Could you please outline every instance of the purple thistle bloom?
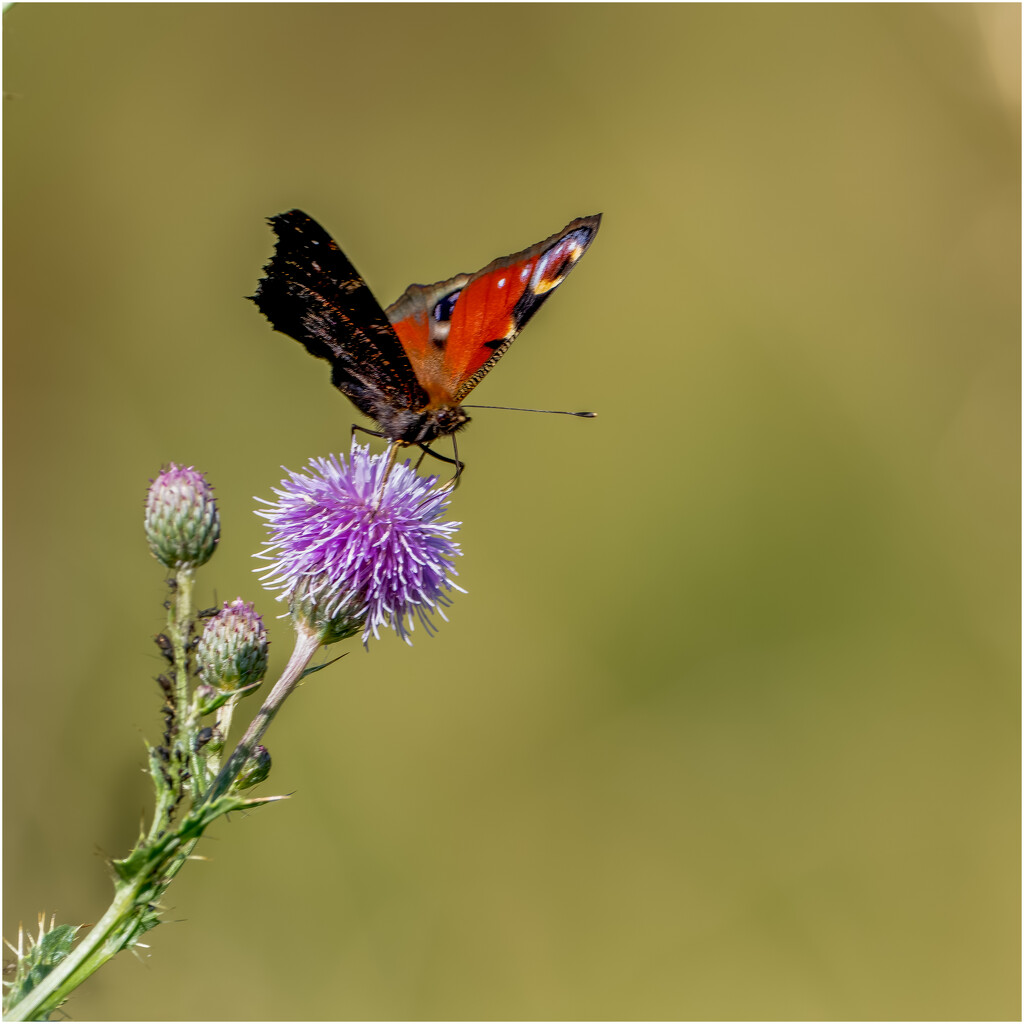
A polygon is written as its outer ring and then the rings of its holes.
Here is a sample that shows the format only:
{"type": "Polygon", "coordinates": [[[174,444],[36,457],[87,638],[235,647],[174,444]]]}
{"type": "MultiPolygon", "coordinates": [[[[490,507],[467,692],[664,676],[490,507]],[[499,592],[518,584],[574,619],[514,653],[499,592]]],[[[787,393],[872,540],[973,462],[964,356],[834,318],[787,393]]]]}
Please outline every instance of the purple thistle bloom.
{"type": "Polygon", "coordinates": [[[256,513],[270,522],[271,536],[267,549],[257,557],[276,559],[262,578],[271,589],[281,589],[278,600],[288,600],[294,614],[307,621],[329,643],[361,631],[364,644],[382,628],[393,628],[408,644],[416,616],[429,634],[435,630],[429,614],[436,611],[443,618],[450,590],[462,590],[449,579],[456,574],[450,561],[462,552],[452,538],[460,523],[439,521],[447,508],[448,489],[433,489],[437,477],[421,478],[407,462],[394,465],[381,494],[379,485],[387,464],[387,454],[370,455],[369,448],[353,443],[350,457],[313,458],[305,472],[292,472],[275,493],[279,499],[256,513]]]}

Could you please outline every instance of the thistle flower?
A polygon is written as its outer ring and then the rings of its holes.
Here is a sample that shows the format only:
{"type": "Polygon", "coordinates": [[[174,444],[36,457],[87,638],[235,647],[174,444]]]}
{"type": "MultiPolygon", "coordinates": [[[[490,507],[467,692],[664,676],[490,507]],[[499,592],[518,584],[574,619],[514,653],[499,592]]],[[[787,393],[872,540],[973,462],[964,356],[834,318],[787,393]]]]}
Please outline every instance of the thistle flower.
{"type": "Polygon", "coordinates": [[[219,516],[211,488],[201,473],[192,467],[183,467],[171,463],[151,484],[147,497],[145,517],[145,531],[152,553],[163,565],[172,570],[196,568],[208,561],[215,551],[220,535],[219,516]]]}
{"type": "Polygon", "coordinates": [[[262,578],[270,589],[281,589],[279,600],[288,600],[293,614],[312,629],[325,645],[362,631],[363,642],[379,637],[381,628],[393,628],[407,643],[417,617],[428,633],[434,632],[433,611],[445,618],[442,607],[450,603],[448,592],[461,589],[450,581],[456,573],[449,562],[461,551],[452,537],[460,524],[441,521],[449,491],[434,487],[436,477],[420,478],[407,462],[394,465],[381,491],[388,455],[370,455],[368,447],[353,443],[349,459],[339,456],[312,460],[304,472],[291,472],[275,492],[279,499],[257,513],[270,521],[271,537],[261,557],[275,560],[262,578]]]}
{"type": "Polygon", "coordinates": [[[268,661],[268,636],[261,617],[255,610],[253,604],[238,598],[233,602],[225,602],[224,607],[208,620],[197,645],[196,658],[199,674],[203,683],[220,691],[240,691],[253,692],[266,673],[268,661]]]}

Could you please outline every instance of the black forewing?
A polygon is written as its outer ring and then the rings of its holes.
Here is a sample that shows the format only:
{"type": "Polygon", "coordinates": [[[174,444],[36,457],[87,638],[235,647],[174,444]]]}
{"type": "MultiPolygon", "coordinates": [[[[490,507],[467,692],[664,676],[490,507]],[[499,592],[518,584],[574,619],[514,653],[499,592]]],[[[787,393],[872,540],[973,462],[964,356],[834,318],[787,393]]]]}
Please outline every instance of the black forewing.
{"type": "Polygon", "coordinates": [[[273,256],[264,269],[266,276],[260,280],[252,299],[275,328],[302,343],[310,353],[332,363],[332,382],[366,414],[380,421],[385,409],[422,408],[429,401],[388,319],[357,271],[323,228],[302,211],[294,210],[268,219],[278,238],[273,256]]]}

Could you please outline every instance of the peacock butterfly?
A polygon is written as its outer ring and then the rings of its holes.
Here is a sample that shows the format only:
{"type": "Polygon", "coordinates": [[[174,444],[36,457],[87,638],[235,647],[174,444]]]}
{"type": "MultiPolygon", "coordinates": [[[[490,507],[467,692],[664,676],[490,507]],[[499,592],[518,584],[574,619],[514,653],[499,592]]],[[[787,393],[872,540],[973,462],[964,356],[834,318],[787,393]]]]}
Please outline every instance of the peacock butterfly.
{"type": "Polygon", "coordinates": [[[474,274],[462,274],[432,285],[411,285],[396,302],[383,311],[363,280],[336,243],[316,221],[297,209],[268,219],[277,236],[275,251],[252,299],[274,328],[301,342],[312,355],[326,359],[332,366],[332,383],[381,427],[381,434],[394,444],[421,446],[459,430],[470,420],[460,404],[504,353],[535,312],[574,267],[594,239],[601,215],[576,219],[554,235],[518,253],[495,260],[474,274]]]}

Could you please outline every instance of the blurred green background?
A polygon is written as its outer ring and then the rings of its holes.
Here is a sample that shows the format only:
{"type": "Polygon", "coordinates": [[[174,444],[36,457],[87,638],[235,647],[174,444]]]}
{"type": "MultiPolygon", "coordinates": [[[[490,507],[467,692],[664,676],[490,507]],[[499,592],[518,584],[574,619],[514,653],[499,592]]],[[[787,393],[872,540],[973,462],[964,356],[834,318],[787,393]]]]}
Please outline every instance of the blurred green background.
{"type": "Polygon", "coordinates": [[[225,529],[220,554],[199,577],[199,605],[246,595],[272,623],[276,667],[287,657],[290,630],[251,572],[265,530],[251,511],[289,469],[346,446],[354,409],[329,385],[328,372],[245,303],[273,246],[264,217],[298,205],[334,233],[384,304],[410,283],[440,280],[536,242],[580,214],[605,213],[596,245],[477,393],[479,402],[600,410],[595,422],[479,411],[459,446],[470,467],[453,505],[463,524],[460,595],[438,637],[407,648],[392,635],[311,679],[267,735],[276,766],[266,791],[295,794],[288,802],[219,825],[168,894],[169,912],[144,963],[126,954],[94,976],[67,1007],[74,1019],[1019,1018],[1019,6],[245,5],[17,4],[5,14],[6,489],[4,935],[45,909],[67,922],[96,921],[112,892],[103,858],[125,854],[150,806],[142,739],[158,737],[162,572],[147,552],[140,523],[147,482],[168,459],[201,467],[216,486],[225,529]]]}

